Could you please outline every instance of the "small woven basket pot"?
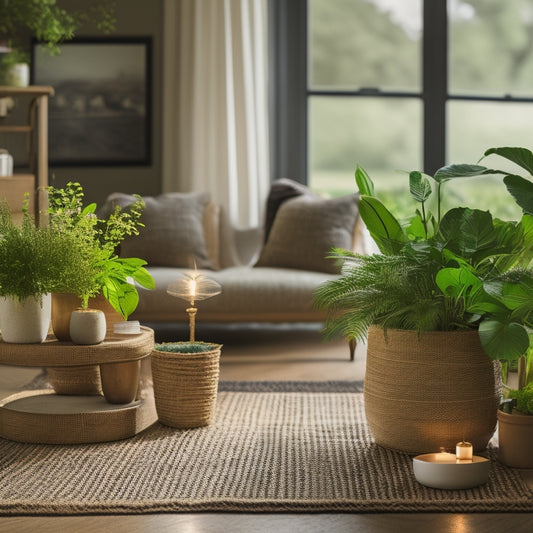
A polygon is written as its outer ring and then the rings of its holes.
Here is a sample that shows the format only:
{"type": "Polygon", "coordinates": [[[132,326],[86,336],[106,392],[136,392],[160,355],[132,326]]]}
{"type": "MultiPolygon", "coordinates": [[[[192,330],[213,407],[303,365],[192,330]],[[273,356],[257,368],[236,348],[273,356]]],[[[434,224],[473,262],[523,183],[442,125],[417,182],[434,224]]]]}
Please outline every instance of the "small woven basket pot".
{"type": "Polygon", "coordinates": [[[154,394],[157,413],[160,422],[168,426],[183,429],[200,427],[209,425],[213,419],[217,395],[219,376],[219,368],[221,345],[209,343],[190,342],[157,344],[152,352],[151,360],[154,394]],[[191,344],[203,346],[206,350],[192,353],[185,351],[191,344]]]}
{"type": "Polygon", "coordinates": [[[475,452],[485,449],[496,428],[496,414],[501,398],[501,381],[498,363],[494,363],[483,351],[477,331],[435,332],[421,332],[389,329],[385,330],[372,326],[369,330],[364,395],[366,417],[375,441],[379,445],[409,453],[425,453],[439,451],[442,447],[449,451],[455,450],[456,443],[464,439],[472,443],[475,452]]]}

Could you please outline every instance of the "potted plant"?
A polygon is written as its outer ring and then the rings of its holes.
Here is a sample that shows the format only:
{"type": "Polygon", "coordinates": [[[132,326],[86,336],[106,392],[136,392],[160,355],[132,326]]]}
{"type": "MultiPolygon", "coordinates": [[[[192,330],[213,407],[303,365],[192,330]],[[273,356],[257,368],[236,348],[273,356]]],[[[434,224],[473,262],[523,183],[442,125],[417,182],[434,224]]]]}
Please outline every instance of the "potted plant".
{"type": "Polygon", "coordinates": [[[37,226],[28,211],[27,202],[23,210],[23,217],[21,225],[17,226],[12,219],[10,208],[6,202],[1,202],[0,207],[0,294],[2,301],[0,308],[0,325],[3,340],[7,342],[24,343],[42,342],[47,336],[50,323],[50,295],[62,282],[63,271],[74,268],[77,241],[73,235],[59,234],[50,228],[37,226]]]}
{"type": "MultiPolygon", "coordinates": [[[[316,303],[328,311],[327,331],[329,335],[340,333],[350,339],[362,340],[368,335],[367,373],[365,379],[365,407],[368,421],[377,443],[415,453],[453,446],[453,441],[469,438],[477,449],[483,449],[494,432],[499,395],[490,359],[511,359],[521,356],[529,346],[529,316],[514,302],[512,306],[506,290],[523,290],[532,279],[527,269],[533,256],[533,184],[524,178],[478,165],[450,165],[429,176],[416,171],[408,173],[410,194],[417,203],[416,211],[406,221],[394,216],[376,196],[373,182],[361,167],[356,169],[356,182],[361,193],[360,214],[381,253],[365,256],[338,250],[332,251],[332,257],[345,260],[342,275],[318,288],[316,303]],[[457,206],[443,212],[443,186],[454,179],[503,173],[505,185],[524,213],[519,221],[503,221],[492,217],[491,212],[457,206]],[[403,354],[400,360],[397,350],[402,348],[403,354]]],[[[530,173],[533,154],[523,148],[497,148],[487,150],[486,155],[497,154],[520,164],[527,155],[530,173]]]]}
{"type": "Polygon", "coordinates": [[[82,9],[67,9],[57,4],[55,0],[17,0],[0,2],[0,50],[5,50],[0,55],[0,85],[10,83],[10,70],[14,64],[25,63],[29,61],[28,44],[30,35],[36,38],[49,53],[53,55],[59,53],[59,43],[73,38],[77,30],[85,23],[94,22],[98,30],[108,33],[115,28],[115,3],[110,0],[94,0],[82,9]]]}

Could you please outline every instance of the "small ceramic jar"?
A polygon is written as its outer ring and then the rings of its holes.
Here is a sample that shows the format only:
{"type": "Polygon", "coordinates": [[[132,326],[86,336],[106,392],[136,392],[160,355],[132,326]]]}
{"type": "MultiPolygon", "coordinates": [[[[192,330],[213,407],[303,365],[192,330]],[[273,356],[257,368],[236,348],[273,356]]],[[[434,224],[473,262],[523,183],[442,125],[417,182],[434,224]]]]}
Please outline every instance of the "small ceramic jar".
{"type": "Polygon", "coordinates": [[[105,339],[106,333],[106,321],[104,312],[97,309],[80,309],[75,310],[71,313],[69,329],[72,342],[76,344],[84,344],[88,345],[101,343],[105,339]]]}

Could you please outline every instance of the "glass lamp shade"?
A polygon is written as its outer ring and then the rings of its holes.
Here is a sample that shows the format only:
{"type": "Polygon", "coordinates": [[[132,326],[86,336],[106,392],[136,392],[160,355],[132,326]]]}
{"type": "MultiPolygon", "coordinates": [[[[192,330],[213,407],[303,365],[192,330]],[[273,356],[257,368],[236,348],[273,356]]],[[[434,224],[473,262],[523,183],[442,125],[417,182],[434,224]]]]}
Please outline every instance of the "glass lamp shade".
{"type": "Polygon", "coordinates": [[[203,300],[222,293],[220,284],[213,280],[195,271],[189,273],[185,273],[177,280],[169,284],[167,288],[167,293],[171,295],[187,301],[192,304],[198,300],[203,300]]]}

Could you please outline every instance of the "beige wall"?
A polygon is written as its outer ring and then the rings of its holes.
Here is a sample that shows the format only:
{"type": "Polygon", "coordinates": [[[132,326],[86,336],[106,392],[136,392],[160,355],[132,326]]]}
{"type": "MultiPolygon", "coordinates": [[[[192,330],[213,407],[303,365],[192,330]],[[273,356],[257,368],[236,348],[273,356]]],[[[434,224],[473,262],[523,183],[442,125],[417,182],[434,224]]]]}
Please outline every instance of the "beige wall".
{"type": "MultiPolygon", "coordinates": [[[[152,164],[147,166],[83,167],[51,167],[50,172],[55,175],[54,185],[60,186],[70,180],[79,181],[84,186],[87,201],[103,202],[108,194],[115,191],[134,192],[143,195],[155,195],[161,191],[161,145],[162,115],[161,102],[162,86],[163,0],[116,0],[117,8],[117,20],[116,31],[111,35],[122,36],[152,36],[152,164]]],[[[85,6],[88,0],[64,0],[60,3],[65,6],[85,6]]],[[[77,36],[103,36],[100,32],[94,31],[88,27],[78,32],[77,36]]]]}

